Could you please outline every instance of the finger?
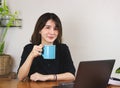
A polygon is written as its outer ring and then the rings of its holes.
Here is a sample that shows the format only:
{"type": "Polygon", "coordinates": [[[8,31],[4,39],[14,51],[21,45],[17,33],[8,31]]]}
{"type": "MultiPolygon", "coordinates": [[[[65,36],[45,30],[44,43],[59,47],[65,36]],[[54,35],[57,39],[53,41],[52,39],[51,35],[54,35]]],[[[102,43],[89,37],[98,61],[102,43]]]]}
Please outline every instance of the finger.
{"type": "Polygon", "coordinates": [[[31,75],[30,78],[32,81],[35,81],[35,76],[33,75],[31,75]]]}
{"type": "Polygon", "coordinates": [[[39,55],[42,55],[42,52],[39,51],[39,55]]]}
{"type": "Polygon", "coordinates": [[[35,52],[36,51],[40,53],[42,52],[42,48],[38,46],[35,48],[35,52]]]}
{"type": "Polygon", "coordinates": [[[38,46],[42,48],[44,46],[41,44],[38,46]]]}
{"type": "Polygon", "coordinates": [[[41,48],[37,50],[40,55],[42,53],[42,49],[41,48]]]}

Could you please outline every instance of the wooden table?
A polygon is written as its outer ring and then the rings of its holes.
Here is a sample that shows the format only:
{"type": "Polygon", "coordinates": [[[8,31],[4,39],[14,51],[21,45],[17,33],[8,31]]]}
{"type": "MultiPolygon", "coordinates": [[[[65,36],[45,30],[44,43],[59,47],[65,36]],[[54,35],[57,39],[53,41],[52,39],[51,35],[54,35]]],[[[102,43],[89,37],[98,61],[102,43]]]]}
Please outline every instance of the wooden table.
{"type": "MultiPolygon", "coordinates": [[[[21,82],[16,79],[12,79],[12,80],[9,79],[9,80],[8,79],[3,79],[2,80],[0,79],[0,88],[52,88],[53,86],[57,86],[59,83],[61,83],[61,82],[66,82],[66,81],[57,81],[57,82],[32,82],[32,81],[21,82]]],[[[108,88],[120,88],[120,86],[110,86],[108,88]]],[[[67,82],[68,82],[68,81],[67,82]]]]}
{"type": "Polygon", "coordinates": [[[64,82],[71,82],[69,81],[59,81],[55,82],[54,80],[54,82],[50,81],[52,82],[36,82],[30,81],[22,82],[17,80],[19,79],[3,79],[1,80],[0,78],[0,88],[52,88],[53,86],[57,86],[59,83],[64,82]]]}
{"type": "Polygon", "coordinates": [[[120,86],[111,85],[107,88],[120,88],[120,86]]]}

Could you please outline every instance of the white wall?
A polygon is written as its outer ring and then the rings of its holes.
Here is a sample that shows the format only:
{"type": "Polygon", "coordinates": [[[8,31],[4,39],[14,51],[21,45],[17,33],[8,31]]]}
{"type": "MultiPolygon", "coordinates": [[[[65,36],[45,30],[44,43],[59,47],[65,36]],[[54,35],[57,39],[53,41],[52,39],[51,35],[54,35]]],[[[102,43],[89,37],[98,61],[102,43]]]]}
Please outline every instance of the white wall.
{"type": "MultiPolygon", "coordinates": [[[[12,11],[16,10],[20,11],[20,18],[22,18],[22,27],[21,29],[17,28],[11,28],[8,32],[6,39],[7,46],[6,51],[7,53],[11,54],[14,59],[14,66],[13,71],[16,71],[18,67],[20,60],[20,58],[23,48],[25,44],[29,43],[30,38],[32,33],[34,29],[34,26],[37,20],[40,15],[46,12],[53,12],[57,14],[60,18],[62,22],[63,26],[63,37],[64,43],[66,43],[69,45],[73,59],[76,69],[77,67],[79,62],[84,60],[88,60],[109,59],[116,59],[117,61],[114,68],[120,66],[120,60],[119,62],[120,56],[120,0],[8,0],[8,3],[12,11]]],[[[114,72],[113,70],[113,75],[115,75],[114,72]]]]}

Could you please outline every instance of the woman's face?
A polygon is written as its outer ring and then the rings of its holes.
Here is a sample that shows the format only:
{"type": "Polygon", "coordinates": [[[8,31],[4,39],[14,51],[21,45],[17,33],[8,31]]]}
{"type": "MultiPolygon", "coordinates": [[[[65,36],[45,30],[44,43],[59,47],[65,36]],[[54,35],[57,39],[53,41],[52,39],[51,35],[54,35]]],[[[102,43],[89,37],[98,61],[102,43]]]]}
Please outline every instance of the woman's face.
{"type": "Polygon", "coordinates": [[[54,21],[52,20],[48,20],[43,28],[39,33],[41,34],[41,41],[42,39],[41,43],[44,45],[45,44],[53,44],[53,42],[54,42],[58,35],[58,29],[57,29],[54,21]]]}

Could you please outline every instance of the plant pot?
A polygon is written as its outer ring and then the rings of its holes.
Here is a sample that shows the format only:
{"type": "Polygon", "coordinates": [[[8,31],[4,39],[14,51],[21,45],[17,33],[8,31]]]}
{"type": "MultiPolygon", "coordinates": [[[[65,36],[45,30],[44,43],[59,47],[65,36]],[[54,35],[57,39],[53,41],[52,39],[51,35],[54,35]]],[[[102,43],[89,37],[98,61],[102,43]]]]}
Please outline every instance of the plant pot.
{"type": "Polygon", "coordinates": [[[4,54],[2,55],[0,55],[0,75],[7,75],[11,72],[12,68],[12,59],[10,55],[4,54]]]}
{"type": "Polygon", "coordinates": [[[9,16],[5,16],[1,18],[1,26],[7,26],[8,22],[9,24],[10,18],[9,16]]]}

